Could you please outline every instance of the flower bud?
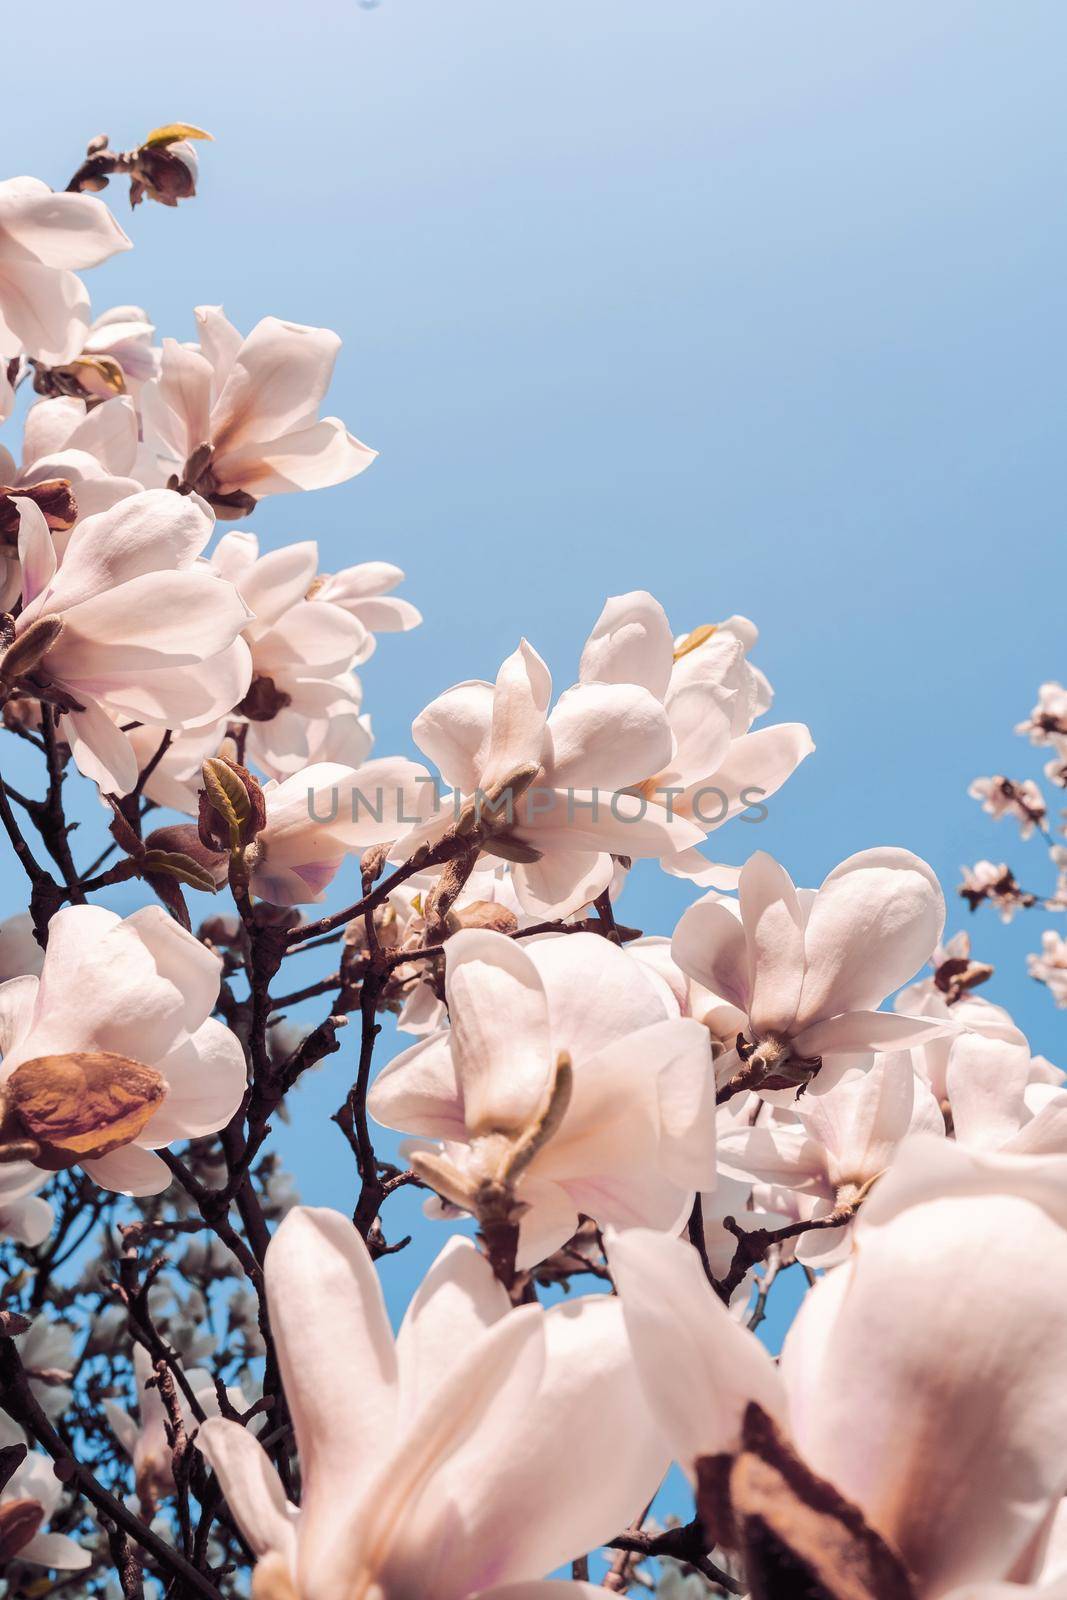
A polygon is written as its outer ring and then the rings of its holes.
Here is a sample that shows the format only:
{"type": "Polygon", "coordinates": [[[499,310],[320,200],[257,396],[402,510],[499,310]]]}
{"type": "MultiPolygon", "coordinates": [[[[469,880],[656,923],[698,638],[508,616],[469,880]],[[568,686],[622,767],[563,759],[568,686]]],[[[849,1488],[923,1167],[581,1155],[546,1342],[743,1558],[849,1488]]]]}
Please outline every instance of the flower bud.
{"type": "Polygon", "coordinates": [[[204,788],[200,796],[199,821],[199,839],[207,851],[237,854],[252,841],[265,824],[266,816],[264,797],[259,782],[245,767],[221,757],[208,757],[202,767],[204,788]]]}

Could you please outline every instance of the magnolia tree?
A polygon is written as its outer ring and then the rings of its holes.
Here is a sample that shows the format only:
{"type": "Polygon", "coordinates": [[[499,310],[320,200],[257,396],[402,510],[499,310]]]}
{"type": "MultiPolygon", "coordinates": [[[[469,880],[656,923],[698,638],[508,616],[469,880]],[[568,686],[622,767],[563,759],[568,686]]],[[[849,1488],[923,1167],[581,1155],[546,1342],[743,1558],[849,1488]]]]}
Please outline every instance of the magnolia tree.
{"type": "MultiPolygon", "coordinates": [[[[9,846],[5,882],[26,897],[0,936],[0,1547],[7,1595],[355,1600],[581,1600],[602,1589],[825,1600],[975,1600],[1067,1590],[1067,1090],[1003,1010],[973,992],[990,971],[943,935],[945,903],[933,871],[906,849],[875,844],[805,890],[763,852],[737,870],[713,864],[705,841],[777,792],[814,747],[804,725],[774,722],[749,620],[674,619],[646,592],[607,597],[561,693],[533,644],[519,639],[493,679],[438,686],[412,723],[413,755],[374,753],[358,675],[380,635],[421,622],[385,561],[322,573],[314,541],[263,550],[248,525],[259,500],[353,479],[375,455],[324,409],[338,338],[268,316],[248,332],[201,306],[194,344],[163,338],[137,306],[92,315],[79,273],[131,245],[97,190],[128,179],[131,198],[173,205],[195,193],[197,129],[174,124],[123,153],[96,139],[65,193],[29,177],[0,183],[0,331],[4,413],[21,419],[1,457],[3,771],[0,816],[9,846]],[[302,1077],[335,1052],[349,1088],[329,1127],[301,1127],[307,1141],[347,1140],[353,1164],[335,1211],[301,1207],[270,1139],[302,1077]],[[414,1188],[442,1247],[393,1333],[377,1263],[405,1246],[389,1203],[414,1188]],[[615,907],[634,859],[652,859],[692,890],[677,927],[647,934],[619,921],[615,907]],[[777,1363],[753,1335],[781,1273],[806,1291],[777,1363]],[[673,1461],[692,1484],[691,1510],[672,1518],[651,1510],[673,1461]],[[73,785],[98,798],[99,839],[70,832],[73,785]],[[375,1051],[384,1015],[395,1017],[402,1048],[375,1051]],[[331,884],[344,909],[315,913],[331,884]]],[[[1063,756],[1064,691],[1045,690],[1031,727],[1063,756]]],[[[1031,791],[994,779],[988,799],[1043,821],[1031,791]]]]}

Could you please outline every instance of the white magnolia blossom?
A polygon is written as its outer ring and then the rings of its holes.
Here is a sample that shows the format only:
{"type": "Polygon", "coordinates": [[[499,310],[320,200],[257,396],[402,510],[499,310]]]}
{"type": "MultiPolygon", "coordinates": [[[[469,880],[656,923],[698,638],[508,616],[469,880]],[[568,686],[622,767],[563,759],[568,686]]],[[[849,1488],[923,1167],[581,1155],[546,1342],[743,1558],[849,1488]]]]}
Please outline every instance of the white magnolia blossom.
{"type": "Polygon", "coordinates": [[[170,1172],[155,1150],[221,1129],[240,1103],[245,1089],[245,1059],[237,1038],[211,1015],[219,994],[220,959],[155,905],[122,919],[102,907],[78,905],[57,912],[49,924],[49,943],[41,975],[16,978],[0,986],[0,1088],[17,1136],[40,1144],[35,1163],[53,1169],[79,1163],[102,1188],[138,1195],[158,1193],[170,1183],[170,1172]]]}
{"type": "MultiPolygon", "coordinates": [[[[90,1565],[90,1552],[65,1535],[43,1531],[62,1500],[63,1489],[51,1459],[39,1451],[30,1449],[0,1493],[0,1568],[16,1560],[64,1573],[81,1570],[90,1565]]],[[[22,1431],[0,1410],[0,1448],[18,1447],[27,1444],[22,1431]]]]}
{"type": "Polygon", "coordinates": [[[371,561],[354,565],[336,573],[323,575],[314,582],[311,598],[340,607],[362,625],[366,636],[358,662],[367,661],[376,647],[376,634],[409,631],[421,623],[422,615],[412,603],[391,593],[406,578],[403,570],[390,563],[371,561]]]}
{"type": "Polygon", "coordinates": [[[423,1280],[394,1339],[371,1258],[351,1223],[335,1212],[297,1208],[284,1220],[266,1254],[266,1279],[271,1321],[304,1479],[301,1507],[289,1503],[273,1465],[254,1437],[233,1421],[207,1420],[196,1437],[256,1558],[255,1600],[338,1600],[350,1596],[417,1594],[424,1600],[576,1600],[601,1594],[594,1586],[541,1583],[543,1576],[600,1544],[642,1511],[666,1469],[667,1455],[640,1395],[618,1301],[597,1295],[546,1311],[535,1304],[515,1309],[470,1240],[452,1240],[423,1280]]]}
{"type": "Polygon", "coordinates": [[[103,202],[84,194],[55,193],[39,180],[25,176],[0,181],[0,359],[6,361],[21,354],[55,365],[70,361],[82,347],[89,324],[89,298],[75,271],[97,265],[132,244],[103,202]]]}
{"type": "MultiPolygon", "coordinates": [[[[66,396],[39,401],[28,410],[25,422],[21,465],[17,465],[7,450],[0,445],[0,482],[10,489],[29,490],[60,479],[69,482],[78,517],[85,518],[107,510],[121,500],[142,490],[135,473],[138,451],[137,418],[131,401],[126,396],[114,396],[90,407],[85,400],[66,396]]],[[[69,542],[69,531],[58,529],[53,531],[58,554],[62,554],[69,542]]]]}
{"type": "MultiPolygon", "coordinates": [[[[667,814],[688,818],[708,833],[775,793],[814,747],[808,728],[796,722],[751,731],[753,722],[768,710],[774,696],[764,676],[746,658],[759,634],[749,619],[737,615],[715,625],[704,625],[676,642],[661,604],[644,590],[609,598],[583,650],[580,671],[581,684],[639,684],[661,701],[668,717],[673,740],[671,756],[637,785],[647,801],[667,814]]],[[[685,851],[663,861],[667,871],[719,888],[718,870],[698,852],[685,851]]]]}
{"type": "Polygon", "coordinates": [[[1027,735],[1034,745],[1050,745],[1054,743],[1057,735],[1067,734],[1067,688],[1055,680],[1040,684],[1037,701],[1028,718],[1016,725],[1015,732],[1027,735]]]}
{"type": "MultiPolygon", "coordinates": [[[[720,1164],[728,1174],[796,1192],[797,1214],[806,1220],[823,1218],[860,1202],[871,1185],[890,1167],[904,1141],[917,1131],[943,1137],[946,1127],[940,1107],[925,1082],[916,1073],[908,1050],[862,1059],[842,1073],[834,1085],[821,1094],[802,1096],[789,1112],[768,1106],[755,1125],[719,1131],[720,1164]]],[[[819,1229],[801,1235],[796,1243],[796,1258],[813,1267],[827,1267],[847,1257],[854,1223],[846,1219],[840,1226],[819,1229]]]]}
{"type": "Polygon", "coordinates": [[[233,587],[197,560],[212,532],[212,513],[200,499],[158,490],[135,495],[78,524],[60,565],[44,518],[35,504],[22,499],[19,545],[23,607],[15,626],[16,641],[52,622],[58,631],[32,668],[46,691],[62,695],[60,727],[79,769],[105,792],[124,795],[136,786],[138,761],[121,723],[135,721],[163,730],[212,723],[247,692],[252,660],[241,634],[249,612],[233,587]]]}
{"type": "MultiPolygon", "coordinates": [[[[909,1142],[861,1211],[853,1254],[810,1291],[785,1341],[779,1370],[757,1340],[731,1317],[705,1279],[698,1256],[687,1244],[638,1230],[617,1236],[608,1249],[646,1393],[684,1469],[695,1478],[697,1461],[722,1454],[753,1465],[729,1477],[735,1520],[745,1538],[747,1497],[759,1497],[759,1446],[751,1440],[751,1404],[766,1414],[800,1457],[800,1472],[829,1482],[885,1544],[881,1559],[897,1571],[896,1587],[881,1591],[923,1600],[971,1600],[1042,1594],[1045,1535],[1067,1489],[1067,1381],[1067,1158],[976,1156],[947,1140],[919,1136],[909,1142]]],[[[856,1523],[828,1511],[815,1553],[847,1560],[856,1523]]]]}
{"type": "Polygon", "coordinates": [[[997,820],[1010,815],[1019,823],[1020,836],[1024,841],[1031,836],[1035,828],[1044,828],[1047,808],[1039,787],[1032,779],[1014,780],[1001,775],[974,779],[968,790],[968,794],[981,802],[983,811],[997,820]]]}
{"type": "Polygon", "coordinates": [[[967,1030],[952,1040],[945,1074],[945,1093],[956,1141],[970,1149],[1031,1155],[1067,1154],[1067,1097],[1062,1074],[1055,1074],[1059,1081],[1049,1081],[1046,1062],[1032,1060],[1028,1044],[967,1030]]]}
{"type": "Polygon", "coordinates": [[[1040,954],[1031,953],[1027,958],[1029,975],[1040,982],[1046,984],[1057,1006],[1061,1008],[1067,1008],[1067,940],[1054,929],[1045,929],[1042,934],[1042,948],[1040,954]]]}
{"type": "Polygon", "coordinates": [[[377,454],[352,436],[337,418],[317,416],[330,382],[341,340],[331,331],[264,317],[248,335],[243,337],[216,306],[196,308],[199,348],[164,339],[159,377],[144,386],[141,397],[148,443],[155,453],[160,481],[194,472],[196,486],[222,513],[242,515],[248,507],[240,497],[259,499],[270,495],[338,484],[364,470],[377,454]]]}
{"type": "Polygon", "coordinates": [[[635,683],[582,683],[564,692],[549,715],[553,681],[541,656],[524,640],[500,668],[494,684],[474,679],[452,687],[426,707],[413,723],[413,738],[456,793],[445,795],[425,827],[398,843],[398,851],[410,851],[419,840],[442,837],[467,807],[484,820],[498,819],[483,848],[512,862],[515,890],[524,908],[542,917],[563,916],[594,900],[613,879],[612,854],[635,858],[673,855],[702,841],[704,831],[683,817],[671,818],[630,789],[669,761],[674,741],[666,709],[649,690],[635,683]]]}
{"type": "Polygon", "coordinates": [[[431,786],[426,768],[398,757],[370,761],[355,769],[330,762],[310,766],[279,783],[272,781],[263,786],[266,821],[247,854],[253,892],[273,904],[285,906],[319,901],[347,856],[392,840],[428,806],[431,786]]]}
{"type": "Polygon", "coordinates": [[[787,1091],[811,1080],[813,1090],[828,1088],[856,1052],[903,1048],[946,1030],[945,1025],[876,1008],[927,961],[941,934],[945,913],[943,894],[929,865],[906,850],[885,847],[858,853],[834,868],[817,891],[798,891],[783,868],[763,851],[751,857],[740,873],[738,901],[729,901],[713,890],[684,913],[676,928],[672,949],[677,966],[721,1001],[715,1019],[720,1039],[738,1038],[740,1045],[717,1060],[720,1083],[745,1068],[761,1093],[787,1091]]]}
{"type": "Polygon", "coordinates": [[[71,365],[81,387],[94,398],[104,400],[115,391],[114,379],[110,371],[111,363],[118,367],[124,391],[136,400],[144,383],[158,374],[159,352],[154,346],[155,327],[142,307],[121,304],[95,317],[89,329],[80,354],[71,365]]]}
{"type": "Polygon", "coordinates": [[[539,939],[524,947],[500,933],[470,929],[454,933],[445,946],[445,986],[451,1025],[397,1056],[376,1079],[367,1102],[371,1114],[386,1126],[443,1141],[440,1155],[411,1158],[444,1198],[473,1211],[495,1185],[513,1189],[519,1212],[518,1265],[526,1268],[543,1260],[575,1233],[581,1213],[603,1224],[680,1228],[692,1206],[693,1192],[714,1186],[714,1078],[706,1030],[691,1019],[680,1018],[670,991],[646,968],[598,934],[580,933],[539,939]]]}
{"type": "Polygon", "coordinates": [[[353,765],[363,762],[372,744],[368,720],[361,715],[362,687],[352,668],[369,657],[375,645],[370,623],[388,622],[405,603],[394,599],[379,616],[369,598],[361,615],[359,602],[346,592],[346,580],[358,567],[318,582],[318,545],[309,539],[260,555],[257,537],[244,530],[229,532],[219,542],[210,560],[213,570],[234,585],[251,612],[243,634],[253,657],[253,678],[243,711],[249,718],[246,757],[273,778],[281,778],[322,759],[353,765]]]}

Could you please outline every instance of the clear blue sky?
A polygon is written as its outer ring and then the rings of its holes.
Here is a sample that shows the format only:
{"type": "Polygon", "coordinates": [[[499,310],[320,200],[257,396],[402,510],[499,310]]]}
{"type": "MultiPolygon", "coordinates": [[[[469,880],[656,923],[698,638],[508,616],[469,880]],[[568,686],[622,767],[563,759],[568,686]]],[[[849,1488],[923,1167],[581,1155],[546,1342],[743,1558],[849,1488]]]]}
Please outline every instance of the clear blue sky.
{"type": "MultiPolygon", "coordinates": [[[[406,640],[385,639],[364,675],[381,754],[408,749],[409,720],[430,696],[461,677],[487,675],[526,632],[565,686],[605,594],[646,586],[661,598],[679,630],[741,610],[764,630],[758,657],[778,690],[777,715],[810,722],[819,748],[756,829],[737,824],[716,838],[726,861],[769,847],[806,883],[865,845],[907,844],[934,864],[952,898],[961,861],[1006,854],[1032,879],[1044,856],[984,819],[964,790],[978,772],[1039,770],[1012,730],[1044,677],[1062,675],[1067,113],[1062,95],[1067,14],[1060,0],[899,0],[880,8],[844,0],[419,0],[218,0],[92,13],[70,0],[7,16],[6,166],[63,186],[90,135],[106,130],[120,147],[178,117],[210,128],[199,198],[175,212],[114,202],[138,249],[87,277],[97,307],[143,300],[162,331],[192,338],[192,305],[219,301],[243,328],[267,313],[335,328],[345,339],[330,406],[382,456],[351,486],[269,502],[251,522],[265,544],[316,536],[327,568],[376,556],[401,563],[427,623],[406,640]]],[[[338,1103],[349,1055],[323,1069],[299,1097],[286,1143],[308,1200],[348,1206],[353,1173],[339,1134],[315,1115],[338,1103]]],[[[995,992],[1053,1059],[1064,1059],[1062,1017],[1022,971],[1038,925],[1010,929],[976,918],[979,952],[1001,964],[995,992]]],[[[667,932],[689,896],[680,884],[644,872],[624,902],[626,920],[667,932]]],[[[445,1233],[425,1227],[421,1245],[384,1268],[398,1298],[445,1233]]]]}

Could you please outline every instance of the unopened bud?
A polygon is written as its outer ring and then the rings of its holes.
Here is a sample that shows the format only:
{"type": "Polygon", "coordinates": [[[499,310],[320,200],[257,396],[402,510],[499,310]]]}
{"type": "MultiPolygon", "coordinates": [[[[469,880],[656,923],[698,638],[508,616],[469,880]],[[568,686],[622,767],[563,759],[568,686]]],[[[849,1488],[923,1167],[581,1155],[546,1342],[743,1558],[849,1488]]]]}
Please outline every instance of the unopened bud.
{"type": "Polygon", "coordinates": [[[10,684],[35,670],[47,652],[57,641],[63,630],[63,619],[58,616],[45,616],[35,620],[17,637],[0,658],[0,680],[10,684]]]}
{"type": "Polygon", "coordinates": [[[258,780],[243,766],[220,757],[209,757],[203,762],[202,772],[204,788],[200,796],[199,821],[199,839],[207,851],[226,851],[235,855],[252,841],[265,824],[266,816],[263,792],[258,780]]]}

